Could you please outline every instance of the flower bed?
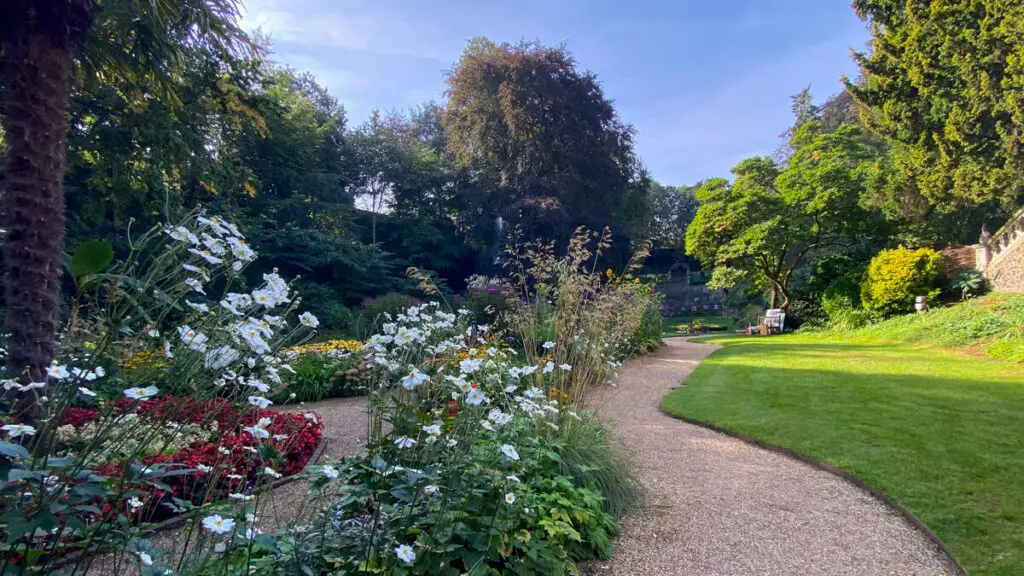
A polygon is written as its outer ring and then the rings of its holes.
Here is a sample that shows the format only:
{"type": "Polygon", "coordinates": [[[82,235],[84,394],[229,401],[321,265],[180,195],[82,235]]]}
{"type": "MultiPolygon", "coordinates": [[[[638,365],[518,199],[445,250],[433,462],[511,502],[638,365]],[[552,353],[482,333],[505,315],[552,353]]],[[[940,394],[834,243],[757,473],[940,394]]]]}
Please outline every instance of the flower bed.
{"type": "Polygon", "coordinates": [[[275,402],[294,401],[317,401],[329,398],[357,396],[366,394],[371,374],[370,366],[365,362],[362,352],[364,344],[357,340],[329,340],[324,342],[312,343],[288,348],[283,354],[293,368],[293,372],[283,376],[282,382],[272,397],[275,402]]]}
{"type": "MultiPolygon", "coordinates": [[[[161,465],[160,483],[145,482],[145,474],[131,488],[140,492],[135,498],[142,506],[128,505],[134,519],[161,520],[172,515],[171,499],[181,499],[197,505],[222,499],[232,494],[248,492],[266,482],[301,472],[318,446],[322,435],[322,422],[314,412],[291,414],[256,408],[241,411],[223,399],[198,400],[185,397],[166,396],[134,404],[126,399],[118,401],[116,410],[104,420],[97,409],[70,408],[61,415],[56,434],[63,447],[70,449],[83,442],[92,442],[105,420],[122,421],[128,426],[135,418],[158,422],[177,432],[173,442],[157,437],[140,449],[144,455],[138,461],[145,466],[161,465]]],[[[118,481],[124,476],[126,462],[112,461],[97,467],[95,471],[118,481]]]]}

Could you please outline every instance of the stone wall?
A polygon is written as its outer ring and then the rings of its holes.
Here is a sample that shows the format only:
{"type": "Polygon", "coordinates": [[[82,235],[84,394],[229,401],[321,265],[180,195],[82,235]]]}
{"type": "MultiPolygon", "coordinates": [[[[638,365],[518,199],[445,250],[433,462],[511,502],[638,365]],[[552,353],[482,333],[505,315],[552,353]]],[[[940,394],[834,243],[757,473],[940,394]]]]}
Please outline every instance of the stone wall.
{"type": "Polygon", "coordinates": [[[1022,210],[1002,228],[991,236],[983,236],[982,241],[977,250],[977,265],[989,280],[994,291],[1024,293],[1024,210],[1022,210]]]}
{"type": "Polygon", "coordinates": [[[725,292],[719,289],[710,289],[706,284],[692,283],[689,271],[673,271],[667,281],[657,284],[653,290],[663,295],[661,310],[663,316],[677,316],[687,314],[725,315],[730,312],[725,308],[725,292]]]}
{"type": "Polygon", "coordinates": [[[1011,245],[1005,248],[998,258],[990,263],[985,272],[992,286],[993,290],[1001,292],[1013,292],[1024,293],[1024,238],[1021,238],[1011,245]]]}

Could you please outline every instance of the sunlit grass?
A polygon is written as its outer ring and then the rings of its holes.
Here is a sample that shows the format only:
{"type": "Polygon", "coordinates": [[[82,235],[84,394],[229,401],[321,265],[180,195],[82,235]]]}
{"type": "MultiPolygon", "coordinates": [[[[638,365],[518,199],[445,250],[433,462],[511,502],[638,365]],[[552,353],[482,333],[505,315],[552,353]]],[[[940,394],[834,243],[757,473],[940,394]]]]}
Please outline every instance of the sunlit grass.
{"type": "Polygon", "coordinates": [[[713,424],[807,454],[843,468],[879,488],[917,516],[946,543],[969,574],[1006,576],[1024,574],[1024,367],[919,344],[904,344],[812,334],[765,337],[718,337],[705,340],[725,344],[695,370],[682,387],[669,395],[662,404],[668,412],[713,424]]]}

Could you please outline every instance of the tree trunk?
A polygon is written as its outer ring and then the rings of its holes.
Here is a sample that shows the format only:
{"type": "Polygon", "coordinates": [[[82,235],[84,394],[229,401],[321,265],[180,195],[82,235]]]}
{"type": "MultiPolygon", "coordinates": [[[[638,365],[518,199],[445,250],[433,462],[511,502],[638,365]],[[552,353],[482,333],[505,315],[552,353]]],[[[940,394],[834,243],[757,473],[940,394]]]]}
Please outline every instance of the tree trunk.
{"type": "MultiPolygon", "coordinates": [[[[93,6],[92,0],[18,0],[5,3],[4,19],[9,19],[0,32],[0,72],[5,86],[4,115],[7,148],[4,162],[3,227],[6,232],[3,249],[6,274],[4,283],[7,311],[5,330],[9,333],[7,366],[9,375],[24,381],[46,382],[46,369],[55,357],[64,228],[64,206],[62,188],[66,151],[67,109],[76,37],[87,27],[93,6]]],[[[30,391],[18,397],[19,420],[33,422],[40,412],[30,391]]]]}

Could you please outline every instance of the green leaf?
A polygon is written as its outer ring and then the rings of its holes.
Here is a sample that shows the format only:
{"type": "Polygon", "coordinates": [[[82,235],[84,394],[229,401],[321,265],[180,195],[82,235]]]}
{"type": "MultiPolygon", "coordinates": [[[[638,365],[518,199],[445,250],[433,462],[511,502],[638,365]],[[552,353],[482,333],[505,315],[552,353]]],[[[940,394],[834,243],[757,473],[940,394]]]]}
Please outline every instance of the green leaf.
{"type": "Polygon", "coordinates": [[[29,455],[28,451],[22,445],[4,441],[0,441],[0,454],[12,458],[27,458],[29,455]]]}
{"type": "Polygon", "coordinates": [[[73,252],[70,266],[73,277],[80,282],[84,277],[100,272],[113,260],[114,254],[113,247],[109,241],[96,239],[86,242],[78,246],[73,252]]]}

